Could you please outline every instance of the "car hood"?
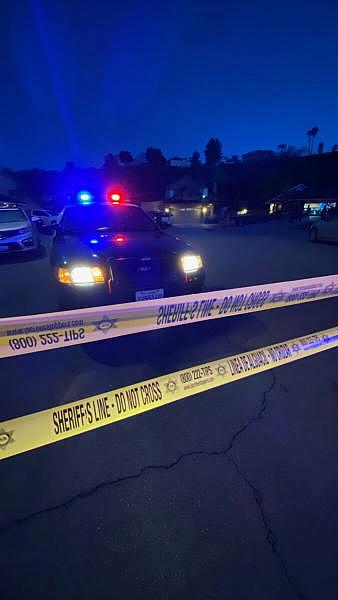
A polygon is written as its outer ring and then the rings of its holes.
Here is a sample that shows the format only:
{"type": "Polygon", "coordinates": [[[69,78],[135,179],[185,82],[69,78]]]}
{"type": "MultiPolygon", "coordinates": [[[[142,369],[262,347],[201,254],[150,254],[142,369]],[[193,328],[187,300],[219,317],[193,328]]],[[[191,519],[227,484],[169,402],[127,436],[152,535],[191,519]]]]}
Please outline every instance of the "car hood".
{"type": "Polygon", "coordinates": [[[146,233],[134,232],[126,232],[121,235],[126,239],[122,242],[117,242],[114,238],[117,234],[93,234],[81,237],[64,235],[59,241],[60,245],[59,250],[62,254],[62,258],[65,260],[91,259],[96,258],[99,260],[148,257],[153,258],[167,257],[169,255],[177,255],[192,248],[182,240],[158,231],[146,233]]]}
{"type": "Polygon", "coordinates": [[[23,221],[12,221],[14,222],[10,222],[0,223],[0,231],[16,230],[17,229],[30,228],[30,223],[23,221]]]}

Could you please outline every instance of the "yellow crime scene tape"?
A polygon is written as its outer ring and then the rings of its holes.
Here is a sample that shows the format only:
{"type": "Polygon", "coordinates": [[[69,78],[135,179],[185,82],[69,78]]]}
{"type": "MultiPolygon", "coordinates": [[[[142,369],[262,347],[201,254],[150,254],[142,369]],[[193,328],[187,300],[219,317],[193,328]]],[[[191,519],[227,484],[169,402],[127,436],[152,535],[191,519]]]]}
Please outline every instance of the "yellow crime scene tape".
{"type": "Polygon", "coordinates": [[[325,276],[284,282],[260,285],[160,299],[60,312],[0,319],[0,358],[8,357],[96,341],[145,331],[189,324],[206,320],[220,318],[289,306],[338,296],[338,275],[325,276]]]}
{"type": "Polygon", "coordinates": [[[304,358],[338,346],[338,326],[329,329],[308,335],[199,365],[130,385],[104,393],[16,418],[0,423],[0,459],[4,459],[93,430],[177,401],[189,396],[304,358]]]}

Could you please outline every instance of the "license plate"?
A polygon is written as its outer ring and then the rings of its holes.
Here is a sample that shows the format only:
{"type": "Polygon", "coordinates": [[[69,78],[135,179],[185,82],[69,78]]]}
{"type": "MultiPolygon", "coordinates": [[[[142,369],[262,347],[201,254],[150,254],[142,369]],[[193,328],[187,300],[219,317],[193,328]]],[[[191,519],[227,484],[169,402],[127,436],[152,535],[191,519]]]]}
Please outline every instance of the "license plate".
{"type": "Polygon", "coordinates": [[[4,245],[0,244],[0,252],[3,251],[7,251],[9,250],[9,246],[8,245],[4,245]]]}
{"type": "Polygon", "coordinates": [[[142,291],[137,291],[136,294],[136,301],[159,299],[164,297],[164,289],[163,288],[159,289],[142,291]]]}

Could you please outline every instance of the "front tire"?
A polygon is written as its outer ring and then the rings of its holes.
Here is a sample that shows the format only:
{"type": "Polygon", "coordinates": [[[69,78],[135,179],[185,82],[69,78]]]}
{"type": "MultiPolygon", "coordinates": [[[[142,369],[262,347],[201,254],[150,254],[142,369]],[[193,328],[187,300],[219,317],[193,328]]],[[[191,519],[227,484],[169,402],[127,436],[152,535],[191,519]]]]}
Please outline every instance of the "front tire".
{"type": "Polygon", "coordinates": [[[317,243],[318,241],[318,230],[316,227],[312,227],[310,230],[309,234],[309,238],[312,243],[317,243]]]}

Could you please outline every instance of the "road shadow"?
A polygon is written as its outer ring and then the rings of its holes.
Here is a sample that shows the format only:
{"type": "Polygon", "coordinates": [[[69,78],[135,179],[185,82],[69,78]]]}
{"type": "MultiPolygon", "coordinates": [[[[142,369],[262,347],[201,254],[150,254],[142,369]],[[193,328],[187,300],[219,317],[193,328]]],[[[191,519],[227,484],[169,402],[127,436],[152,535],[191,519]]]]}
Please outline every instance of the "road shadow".
{"type": "Polygon", "coordinates": [[[317,245],[324,245],[338,247],[338,242],[334,241],[331,241],[319,240],[314,243],[317,245]]]}
{"type": "Polygon", "coordinates": [[[181,326],[124,336],[117,338],[83,345],[82,350],[95,362],[109,366],[122,367],[146,364],[150,366],[159,374],[181,369],[189,362],[191,356],[191,364],[213,360],[229,355],[245,351],[249,339],[260,335],[266,331],[266,325],[254,314],[248,314],[207,321],[181,326]],[[239,335],[240,341],[235,339],[239,335]]]}
{"type": "Polygon", "coordinates": [[[23,252],[3,254],[4,255],[0,254],[0,265],[5,265],[23,263],[28,263],[33,262],[44,259],[47,255],[46,247],[41,246],[39,250],[30,252],[31,251],[23,252]]]}

